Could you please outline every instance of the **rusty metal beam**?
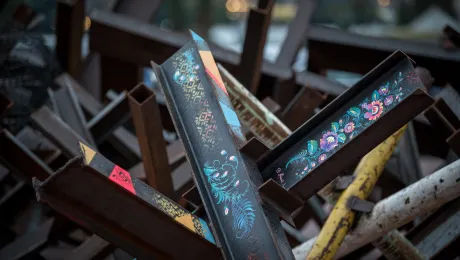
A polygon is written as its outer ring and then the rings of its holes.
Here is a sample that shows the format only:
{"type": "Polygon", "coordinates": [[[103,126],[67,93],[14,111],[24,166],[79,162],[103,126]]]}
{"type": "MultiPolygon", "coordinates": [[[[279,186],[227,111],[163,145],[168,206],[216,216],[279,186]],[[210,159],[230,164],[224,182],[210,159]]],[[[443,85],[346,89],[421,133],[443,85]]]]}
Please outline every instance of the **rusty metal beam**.
{"type": "Polygon", "coordinates": [[[323,26],[311,25],[308,34],[309,62],[309,68],[314,67],[324,69],[334,69],[364,74],[386,57],[397,50],[401,50],[417,62],[417,65],[428,69],[436,80],[435,85],[443,85],[447,82],[452,83],[455,87],[460,85],[460,80],[456,75],[456,68],[460,66],[460,50],[447,50],[435,45],[426,43],[404,40],[379,38],[359,35],[350,33],[344,30],[325,27],[323,26]]]}
{"type": "Polygon", "coordinates": [[[103,142],[125,123],[129,120],[130,116],[129,103],[127,99],[126,92],[121,92],[118,96],[95,115],[91,119],[87,124],[87,128],[90,129],[91,133],[96,141],[97,145],[103,142]]]}
{"type": "Polygon", "coordinates": [[[165,259],[191,257],[203,257],[211,259],[220,259],[220,252],[216,246],[210,230],[204,221],[192,215],[173,202],[138,179],[134,178],[127,172],[87,146],[80,144],[84,156],[73,159],[66,166],[42,183],[36,181],[34,185],[36,189],[38,198],[77,222],[89,228],[101,237],[122,248],[134,256],[143,259],[165,259]],[[183,243],[177,243],[177,237],[181,237],[183,243]]]}
{"type": "Polygon", "coordinates": [[[241,126],[233,109],[225,87],[205,40],[191,31],[192,40],[177,53],[160,66],[152,64],[156,75],[165,96],[167,104],[190,161],[196,183],[209,217],[215,228],[216,234],[221,244],[224,257],[228,259],[257,258],[272,258],[293,259],[287,240],[277,217],[268,205],[261,206],[256,192],[250,182],[258,185],[261,180],[255,164],[238,150],[241,143],[245,139],[242,135],[241,126]],[[235,196],[231,204],[226,205],[225,201],[229,201],[230,196],[235,196]]]}
{"type": "Polygon", "coordinates": [[[130,90],[142,81],[143,69],[136,64],[131,63],[120,60],[117,58],[106,56],[102,54],[100,58],[101,84],[101,91],[100,95],[103,96],[108,90],[113,89],[117,91],[130,90]]]}
{"type": "Polygon", "coordinates": [[[143,0],[119,0],[114,9],[114,12],[133,17],[143,22],[148,23],[158,10],[161,5],[163,1],[161,0],[151,0],[147,1],[143,0]]]}
{"type": "Polygon", "coordinates": [[[56,20],[55,24],[56,28],[56,54],[59,61],[64,70],[68,72],[71,76],[76,77],[79,75],[81,68],[81,63],[82,55],[81,51],[82,45],[82,38],[84,30],[85,10],[85,0],[57,0],[56,16],[56,20]]]}
{"type": "Polygon", "coordinates": [[[56,111],[55,113],[72,129],[89,143],[95,146],[95,143],[91,134],[86,125],[86,120],[85,118],[77,97],[72,87],[71,86],[77,83],[67,74],[63,74],[55,79],[56,84],[60,86],[60,88],[53,91],[49,91],[50,97],[53,102],[55,106],[56,111]]]}
{"type": "MultiPolygon", "coordinates": [[[[149,66],[151,60],[160,63],[164,61],[186,43],[187,39],[184,35],[173,32],[167,32],[154,25],[148,25],[124,16],[106,12],[96,11],[91,14],[92,24],[90,43],[90,49],[107,57],[111,57],[140,66],[149,66]],[[115,44],[115,41],[119,43],[123,42],[125,44],[115,44]]],[[[322,91],[332,93],[335,95],[342,93],[345,88],[343,85],[314,74],[310,72],[298,72],[296,84],[300,86],[304,86],[308,85],[313,88],[322,91]]],[[[293,72],[290,68],[281,68],[270,62],[263,61],[261,71],[262,77],[261,81],[266,81],[274,84],[274,79],[285,80],[292,78],[293,72]]],[[[210,45],[211,50],[217,61],[227,68],[230,72],[234,72],[239,63],[240,57],[237,53],[218,47],[214,45],[210,45]]]]}
{"type": "Polygon", "coordinates": [[[289,24],[288,29],[287,35],[283,42],[275,64],[280,66],[287,67],[291,67],[295,61],[298,52],[304,42],[306,41],[308,28],[309,28],[311,18],[317,5],[317,0],[300,0],[298,2],[296,15],[289,24]]]}
{"type": "Polygon", "coordinates": [[[54,219],[49,219],[42,224],[35,230],[27,233],[21,236],[16,238],[13,242],[0,249],[0,259],[11,260],[15,260],[24,259],[24,257],[29,256],[34,253],[36,253],[40,250],[49,242],[49,238],[54,221],[54,219]]]}
{"type": "Polygon", "coordinates": [[[65,259],[70,260],[87,260],[94,259],[102,256],[100,255],[105,255],[105,252],[110,251],[110,252],[114,250],[114,247],[108,242],[104,240],[100,237],[96,235],[92,235],[91,237],[86,240],[72,251],[72,252],[66,255],[65,259]]]}
{"type": "Polygon", "coordinates": [[[141,151],[143,164],[147,179],[149,185],[168,197],[175,200],[176,195],[174,191],[171,176],[171,170],[169,166],[165,142],[163,138],[163,129],[159,110],[154,92],[142,84],[140,84],[128,93],[129,103],[134,124],[141,151]]]}
{"type": "Polygon", "coordinates": [[[415,75],[413,66],[407,56],[400,52],[395,52],[354,86],[336,99],[301,127],[262,159],[259,165],[264,179],[274,179],[292,193],[306,199],[315,193],[344,170],[350,167],[369,151],[431,104],[433,100],[422,90],[423,86],[415,75]]]}
{"type": "Polygon", "coordinates": [[[85,140],[74,131],[55,114],[51,110],[45,106],[44,106],[31,114],[31,122],[34,128],[37,128],[43,135],[49,139],[65,154],[70,158],[80,155],[79,147],[77,146],[79,142],[85,140]]]}
{"type": "Polygon", "coordinates": [[[307,87],[303,87],[296,95],[292,101],[288,104],[282,113],[281,117],[283,121],[289,129],[295,130],[311,118],[314,114],[315,109],[326,100],[327,96],[318,92],[307,87]]]}
{"type": "Polygon", "coordinates": [[[256,94],[259,87],[260,71],[262,64],[265,44],[267,33],[271,20],[271,14],[274,3],[274,0],[259,0],[258,3],[259,7],[250,9],[246,25],[246,32],[243,45],[243,49],[238,67],[238,71],[237,75],[240,82],[254,94],[256,94]]]}
{"type": "Polygon", "coordinates": [[[2,130],[0,133],[0,161],[11,170],[20,173],[27,178],[27,182],[31,183],[33,176],[40,180],[44,180],[52,174],[52,170],[45,164],[23,144],[14,136],[6,130],[2,130]]]}
{"type": "Polygon", "coordinates": [[[253,134],[269,147],[271,148],[280,142],[290,134],[290,130],[282,124],[280,120],[268,109],[231,74],[222,66],[218,63],[218,68],[229,95],[232,104],[239,118],[243,125],[250,129],[253,134]]]}

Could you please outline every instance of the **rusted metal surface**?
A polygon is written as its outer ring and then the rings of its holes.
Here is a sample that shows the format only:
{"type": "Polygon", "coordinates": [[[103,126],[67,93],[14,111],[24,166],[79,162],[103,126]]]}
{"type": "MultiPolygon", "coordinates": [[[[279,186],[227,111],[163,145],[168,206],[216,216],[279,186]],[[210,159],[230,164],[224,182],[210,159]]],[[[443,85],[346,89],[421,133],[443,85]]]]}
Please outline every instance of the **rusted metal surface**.
{"type": "Polygon", "coordinates": [[[59,0],[57,3],[55,24],[56,28],[56,54],[59,61],[64,70],[68,72],[71,76],[76,77],[79,75],[81,68],[81,62],[82,56],[81,52],[82,46],[82,38],[84,30],[85,8],[85,0],[59,0]]]}
{"type": "Polygon", "coordinates": [[[295,60],[298,52],[302,45],[306,40],[307,35],[307,31],[309,27],[311,18],[317,5],[317,0],[299,0],[297,7],[297,12],[295,16],[289,24],[286,38],[284,40],[279,53],[276,61],[276,65],[286,67],[291,67],[295,60]]]}
{"type": "Polygon", "coordinates": [[[459,118],[460,118],[460,95],[452,86],[448,84],[449,85],[444,86],[442,90],[436,97],[437,98],[441,98],[446,102],[447,106],[451,108],[455,115],[459,118]]]}
{"type": "MultiPolygon", "coordinates": [[[[107,141],[129,161],[134,163],[138,161],[141,157],[140,149],[135,136],[124,127],[119,127],[112,132],[112,134],[107,137],[107,141]]],[[[82,87],[78,84],[73,84],[72,86],[74,90],[78,97],[80,104],[85,112],[86,112],[92,117],[97,117],[98,113],[104,110],[104,106],[82,87]]],[[[105,116],[111,116],[114,114],[106,113],[105,116]]],[[[100,121],[105,121],[105,119],[100,118],[100,121]]],[[[98,138],[96,135],[96,141],[98,138]]]]}
{"type": "Polygon", "coordinates": [[[252,94],[242,85],[222,66],[218,63],[219,72],[221,73],[223,81],[226,87],[233,106],[242,124],[249,128],[253,134],[269,147],[271,148],[283,140],[289,135],[290,131],[287,127],[283,125],[279,119],[271,112],[252,94]]]}
{"type": "Polygon", "coordinates": [[[114,89],[117,91],[129,90],[135,87],[138,83],[142,81],[142,69],[138,65],[120,60],[116,58],[105,56],[101,54],[100,60],[101,82],[101,96],[109,90],[114,89]]]}
{"type": "MultiPolygon", "coordinates": [[[[452,110],[446,103],[443,99],[438,99],[424,114],[425,116],[436,129],[438,133],[442,138],[446,138],[446,142],[455,153],[460,157],[460,120],[457,116],[452,110]]],[[[457,108],[456,103],[453,107],[457,108]]]]}
{"type": "MultiPolygon", "coordinates": [[[[298,3],[296,16],[290,21],[286,37],[283,42],[275,63],[277,66],[285,68],[291,68],[295,61],[299,50],[306,40],[307,33],[313,13],[317,5],[317,0],[300,0],[298,3]]],[[[317,85],[321,86],[322,91],[325,91],[327,87],[326,79],[310,72],[304,72],[302,73],[297,73],[297,78],[295,75],[288,79],[278,80],[274,88],[274,96],[277,101],[283,107],[287,106],[301,88],[313,83],[312,85],[316,85],[313,78],[319,78],[320,83],[317,85]],[[296,82],[303,82],[306,84],[299,84],[300,86],[295,85],[296,80],[299,80],[296,82]],[[308,80],[304,81],[303,77],[308,77],[308,80]]],[[[334,95],[339,95],[342,91],[336,86],[332,88],[334,95]]],[[[339,85],[341,84],[332,84],[330,85],[339,85]]]]}
{"type": "Polygon", "coordinates": [[[44,180],[52,174],[52,170],[45,164],[23,144],[14,136],[6,130],[2,130],[0,133],[0,160],[2,164],[26,177],[28,182],[31,183],[33,176],[40,180],[44,180]]]}
{"type": "Polygon", "coordinates": [[[289,129],[295,130],[302,125],[309,119],[313,116],[316,108],[326,100],[327,96],[320,93],[307,87],[303,87],[297,94],[294,98],[287,106],[281,115],[283,121],[289,129]]]}
{"type": "Polygon", "coordinates": [[[113,135],[113,132],[120,128],[125,123],[129,120],[130,116],[129,103],[126,96],[126,91],[120,93],[116,98],[107,105],[90,120],[87,124],[87,128],[90,129],[91,133],[96,141],[97,144],[99,144],[106,140],[109,136],[113,135]]]}
{"type": "Polygon", "coordinates": [[[386,57],[395,51],[400,50],[404,52],[417,62],[417,65],[428,69],[436,79],[435,85],[443,85],[448,82],[456,86],[460,81],[456,75],[456,68],[460,66],[460,50],[446,50],[439,46],[432,44],[412,41],[364,36],[350,33],[344,30],[315,25],[311,25],[308,33],[309,67],[318,67],[324,69],[334,69],[364,74],[386,57]]]}
{"type": "Polygon", "coordinates": [[[72,160],[63,168],[42,183],[35,181],[34,185],[39,199],[48,203],[52,207],[78,223],[91,229],[98,235],[127,251],[134,256],[144,259],[169,259],[174,258],[181,259],[187,257],[195,258],[220,259],[220,252],[214,244],[214,240],[206,222],[194,216],[138,179],[134,178],[127,172],[87,146],[80,144],[84,156],[72,160]],[[177,237],[181,238],[182,243],[177,243],[177,237]]]}
{"type": "Polygon", "coordinates": [[[0,259],[11,260],[16,260],[23,259],[33,253],[39,251],[49,242],[49,238],[54,221],[54,219],[49,219],[42,224],[35,230],[18,237],[11,243],[7,245],[0,250],[0,259]]]}
{"type": "Polygon", "coordinates": [[[405,238],[405,236],[395,230],[388,233],[384,236],[372,242],[373,245],[380,249],[380,250],[386,259],[393,260],[399,259],[404,260],[422,260],[426,258],[416,247],[414,251],[414,246],[410,241],[405,238]]]}
{"type": "Polygon", "coordinates": [[[119,0],[114,9],[114,12],[133,17],[141,21],[146,23],[150,22],[152,18],[158,10],[161,5],[163,1],[161,0],[151,0],[147,1],[141,0],[119,0]]]}
{"type": "Polygon", "coordinates": [[[249,12],[246,25],[246,32],[243,45],[243,49],[238,67],[238,78],[241,83],[255,95],[259,89],[260,71],[262,65],[264,49],[267,33],[271,20],[271,14],[274,3],[274,0],[258,0],[258,8],[252,8],[249,12]]]}
{"type": "Polygon", "coordinates": [[[239,152],[238,148],[243,138],[240,123],[233,109],[225,87],[211,53],[205,41],[191,31],[193,42],[188,43],[177,53],[160,66],[153,64],[154,71],[165,96],[171,114],[193,170],[195,182],[200,193],[209,217],[215,229],[216,236],[221,244],[223,254],[226,259],[271,258],[292,259],[290,248],[277,217],[269,207],[262,206],[259,201],[257,192],[253,188],[261,182],[261,178],[254,163],[239,152]]]}
{"type": "Polygon", "coordinates": [[[422,90],[423,86],[415,75],[411,62],[402,52],[397,52],[388,58],[347,91],[331,103],[291,135],[263,158],[259,166],[265,179],[272,178],[290,191],[304,199],[307,199],[314,194],[344,170],[356,163],[359,159],[394,132],[430,105],[434,101],[422,90]],[[376,112],[377,118],[371,114],[376,112]],[[342,136],[341,142],[338,135],[342,136]]]}
{"type": "Polygon", "coordinates": [[[88,142],[93,145],[95,144],[93,137],[87,127],[85,118],[77,97],[71,85],[76,84],[72,78],[67,74],[62,74],[55,80],[56,84],[60,86],[60,88],[54,91],[49,91],[50,97],[54,104],[56,109],[55,113],[71,128],[88,142]]]}
{"type": "MultiPolygon", "coordinates": [[[[90,42],[90,49],[106,57],[111,57],[141,66],[149,66],[151,60],[159,63],[163,62],[187,42],[187,37],[181,34],[174,32],[167,32],[154,25],[148,25],[130,18],[112,13],[96,11],[91,14],[92,24],[90,42]]],[[[298,72],[296,84],[300,86],[308,85],[315,89],[330,93],[341,93],[345,87],[340,84],[309,72],[298,72]]],[[[274,82],[274,79],[285,80],[292,78],[293,72],[290,68],[281,68],[270,62],[263,61],[261,71],[261,81],[274,82]]],[[[214,45],[210,45],[211,50],[217,61],[227,68],[230,72],[234,72],[239,63],[240,58],[237,53],[218,47],[214,45]]]]}
{"type": "MultiPolygon", "coordinates": [[[[415,218],[438,208],[444,204],[460,196],[460,165],[460,161],[456,161],[400,191],[378,202],[371,213],[362,216],[355,227],[346,237],[337,255],[338,259],[339,258],[375,240],[393,230],[409,222],[415,218]]],[[[315,242],[316,237],[304,243],[300,246],[293,249],[296,259],[305,259],[308,253],[315,242]]]]}
{"type": "Polygon", "coordinates": [[[348,87],[342,84],[330,79],[328,79],[320,75],[307,71],[300,73],[296,73],[296,77],[297,83],[304,83],[299,85],[303,86],[307,86],[318,91],[324,92],[336,96],[340,95],[348,89],[348,87]]]}
{"type": "Polygon", "coordinates": [[[66,256],[65,260],[79,260],[94,259],[101,256],[101,254],[104,255],[104,251],[113,251],[113,246],[108,242],[104,240],[100,237],[96,235],[92,235],[92,236],[77,247],[70,253],[66,256]]]}
{"type": "Polygon", "coordinates": [[[175,194],[172,183],[171,174],[171,170],[169,166],[168,161],[165,142],[162,134],[163,126],[162,128],[160,113],[154,92],[142,84],[140,84],[128,93],[129,102],[136,132],[141,151],[143,164],[147,179],[148,184],[163,194],[170,198],[175,199],[175,194]]]}
{"type": "Polygon", "coordinates": [[[77,156],[80,154],[78,143],[84,139],[80,136],[74,131],[55,114],[51,110],[45,106],[44,106],[31,114],[31,122],[34,128],[37,128],[43,135],[49,139],[65,154],[70,158],[77,156]]]}

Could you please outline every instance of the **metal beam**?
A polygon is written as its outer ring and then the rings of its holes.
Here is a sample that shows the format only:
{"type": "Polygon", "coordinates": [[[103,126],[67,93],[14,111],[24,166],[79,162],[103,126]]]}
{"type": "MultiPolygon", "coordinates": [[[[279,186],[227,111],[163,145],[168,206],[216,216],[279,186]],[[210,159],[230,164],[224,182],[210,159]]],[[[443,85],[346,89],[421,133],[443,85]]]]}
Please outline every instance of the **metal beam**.
{"type": "Polygon", "coordinates": [[[71,160],[66,166],[42,183],[35,181],[34,185],[39,199],[48,203],[55,209],[79,223],[91,229],[97,234],[112,243],[122,248],[134,256],[146,259],[171,259],[171,257],[181,259],[187,257],[203,257],[211,259],[220,259],[220,252],[216,246],[212,235],[206,222],[194,216],[169,199],[136,178],[132,178],[128,172],[111,162],[91,148],[80,143],[83,156],[71,160]],[[183,243],[177,243],[177,237],[181,237],[183,243]]]}

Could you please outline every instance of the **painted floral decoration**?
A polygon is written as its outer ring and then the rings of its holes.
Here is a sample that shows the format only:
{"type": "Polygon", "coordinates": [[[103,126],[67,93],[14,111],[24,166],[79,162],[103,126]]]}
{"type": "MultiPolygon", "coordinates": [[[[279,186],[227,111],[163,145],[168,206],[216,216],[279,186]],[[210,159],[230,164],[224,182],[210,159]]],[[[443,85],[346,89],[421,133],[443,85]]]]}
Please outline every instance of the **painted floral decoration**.
{"type": "MultiPolygon", "coordinates": [[[[385,113],[396,105],[413,91],[413,88],[403,88],[401,84],[419,84],[418,80],[414,78],[414,74],[412,70],[403,74],[402,72],[396,72],[391,79],[381,84],[373,91],[371,95],[365,98],[355,105],[350,107],[339,117],[333,121],[327,126],[314,138],[307,141],[305,146],[294,156],[289,159],[284,167],[284,171],[289,177],[289,172],[296,173],[298,180],[310,172],[316,167],[322,163],[350,140],[377,120],[385,113]]],[[[289,183],[281,181],[282,186],[289,186],[294,183],[289,183]]]]}
{"type": "Polygon", "coordinates": [[[329,131],[327,131],[320,140],[320,145],[321,149],[327,152],[335,148],[338,144],[338,137],[337,133],[329,131]]]}
{"type": "Polygon", "coordinates": [[[346,133],[350,133],[354,131],[355,127],[355,124],[352,122],[350,122],[346,124],[344,128],[344,132],[346,133]]]}
{"type": "Polygon", "coordinates": [[[383,112],[383,105],[381,101],[380,100],[376,100],[374,101],[366,106],[367,112],[365,112],[364,117],[370,120],[374,120],[378,119],[383,112]]]}
{"type": "Polygon", "coordinates": [[[325,154],[321,154],[318,159],[318,160],[320,163],[324,161],[325,159],[326,161],[327,155],[325,154]]]}

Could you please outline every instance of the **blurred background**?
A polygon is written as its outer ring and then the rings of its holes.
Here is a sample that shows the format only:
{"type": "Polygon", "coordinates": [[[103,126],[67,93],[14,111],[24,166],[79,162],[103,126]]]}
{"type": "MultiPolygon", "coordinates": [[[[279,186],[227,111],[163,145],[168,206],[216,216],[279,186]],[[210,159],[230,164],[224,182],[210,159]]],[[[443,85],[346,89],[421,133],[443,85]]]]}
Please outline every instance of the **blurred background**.
{"type": "MultiPolygon", "coordinates": [[[[460,0],[371,0],[367,1],[357,0],[324,0],[319,2],[315,10],[311,23],[343,29],[358,34],[381,37],[409,39],[434,43],[438,40],[445,25],[449,23],[454,29],[459,29],[460,5],[460,0]]],[[[244,40],[246,20],[249,8],[255,5],[255,0],[170,0],[162,2],[160,8],[149,22],[159,26],[164,30],[185,32],[190,28],[203,36],[209,41],[234,51],[241,52],[244,40]]],[[[11,15],[12,11],[23,1],[39,14],[33,24],[33,31],[45,34],[49,47],[54,45],[55,16],[56,2],[52,0],[4,0],[0,5],[0,27],[4,25],[11,15]]],[[[286,35],[288,22],[295,16],[297,9],[297,0],[277,0],[272,13],[272,18],[264,51],[264,59],[274,61],[278,54],[281,45],[286,35]]],[[[88,16],[95,9],[113,9],[117,4],[117,0],[88,0],[86,6],[88,16]]],[[[354,83],[360,76],[347,73],[330,71],[327,76],[349,85],[354,83]]],[[[304,47],[299,53],[294,67],[297,71],[306,69],[308,50],[304,47]]],[[[91,19],[87,17],[85,26],[88,31],[91,27],[91,19]]],[[[83,53],[88,53],[88,44],[83,44],[83,53]]]]}

